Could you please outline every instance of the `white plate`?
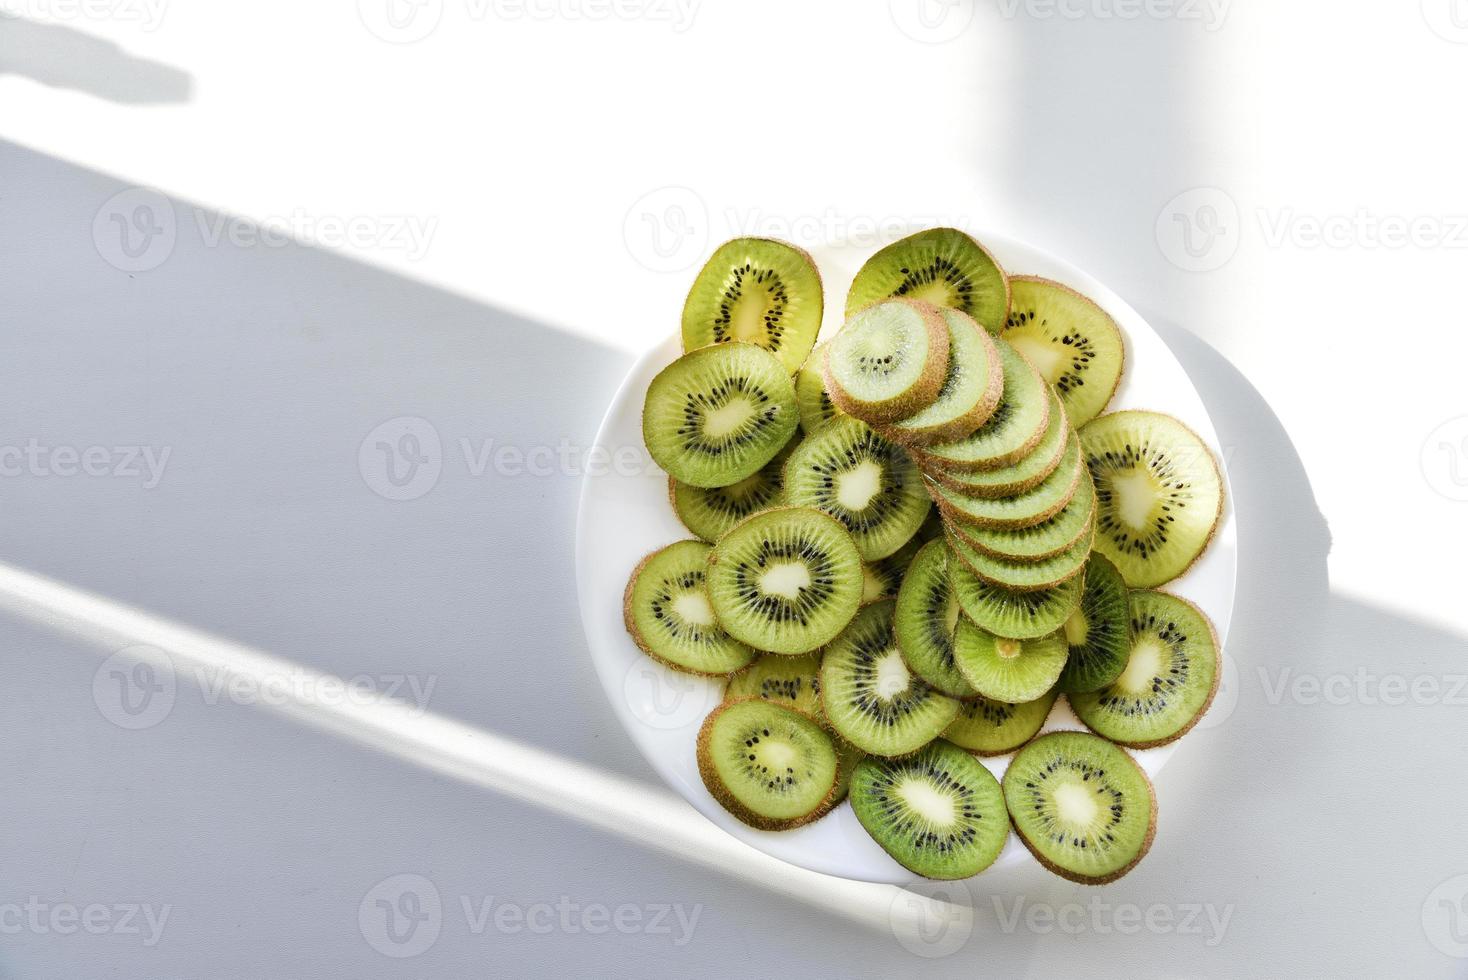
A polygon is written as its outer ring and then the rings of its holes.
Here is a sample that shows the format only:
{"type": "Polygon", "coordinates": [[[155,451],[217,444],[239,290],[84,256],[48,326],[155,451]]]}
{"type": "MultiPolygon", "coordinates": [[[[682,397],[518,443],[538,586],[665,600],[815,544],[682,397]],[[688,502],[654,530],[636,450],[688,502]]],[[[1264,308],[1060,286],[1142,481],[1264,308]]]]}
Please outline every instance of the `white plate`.
{"type": "MultiPolygon", "coordinates": [[[[579,507],[576,558],[580,607],[592,659],[612,707],[642,754],[668,784],[719,827],[766,853],[807,869],[853,879],[887,883],[908,883],[915,877],[890,858],[863,830],[847,802],[812,825],[781,833],[757,831],[739,822],[715,802],[700,780],[695,757],[695,737],[704,717],[721,699],[724,682],[678,674],[643,656],[623,628],[622,596],[630,571],[644,555],[667,544],[691,537],[670,508],[665,475],[648,460],[641,439],[640,412],[651,377],[681,353],[675,336],[639,359],[614,397],[601,426],[596,444],[607,449],[606,464],[585,479],[579,507]]],[[[1126,340],[1126,367],[1122,383],[1108,410],[1142,408],[1168,412],[1190,425],[1225,460],[1204,405],[1180,363],[1139,314],[1093,277],[1032,246],[988,234],[979,236],[1010,273],[1043,275],[1071,286],[1101,304],[1120,324],[1126,340]]],[[[1166,587],[1198,604],[1213,620],[1221,641],[1226,639],[1234,601],[1236,564],[1236,530],[1231,502],[1226,502],[1222,523],[1208,552],[1187,574],[1166,587]]],[[[839,327],[847,287],[860,263],[876,249],[835,246],[813,251],[827,288],[825,336],[839,327]]],[[[1187,739],[1169,746],[1134,754],[1153,777],[1187,739]]],[[[1081,727],[1062,698],[1047,721],[1046,730],[1081,727]]],[[[1013,834],[997,865],[1034,861],[1013,834]]],[[[1002,775],[1010,756],[983,760],[996,775],[1002,775]]]]}

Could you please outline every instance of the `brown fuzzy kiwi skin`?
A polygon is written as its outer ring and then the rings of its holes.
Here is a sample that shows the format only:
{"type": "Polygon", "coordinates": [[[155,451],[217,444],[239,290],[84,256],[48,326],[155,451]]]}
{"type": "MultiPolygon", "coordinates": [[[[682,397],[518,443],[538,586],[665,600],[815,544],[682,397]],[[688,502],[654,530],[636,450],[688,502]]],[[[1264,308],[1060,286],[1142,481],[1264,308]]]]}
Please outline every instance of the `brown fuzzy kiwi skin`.
{"type": "MultiPolygon", "coordinates": [[[[1129,753],[1123,752],[1142,777],[1148,789],[1150,808],[1148,831],[1138,852],[1128,864],[1102,877],[1087,877],[1057,866],[1034,847],[1021,831],[1016,821],[1010,816],[1011,825],[1016,835],[1041,865],[1061,878],[1083,885],[1105,885],[1116,881],[1132,871],[1148,853],[1155,839],[1158,809],[1155,788],[1143,769],[1129,753]]],[[[1054,731],[1040,735],[1026,743],[1028,747],[1064,731],[1054,731]]]]}
{"type": "MultiPolygon", "coordinates": [[[[991,471],[1007,467],[1021,460],[1037,447],[1049,426],[1050,400],[1045,398],[1042,422],[1020,447],[1006,454],[978,461],[955,461],[935,455],[923,448],[915,448],[911,450],[916,460],[923,468],[944,469],[959,472],[991,471]]],[[[1048,390],[1048,384],[1035,372],[1041,386],[1048,390]]]]}
{"type": "MultiPolygon", "coordinates": [[[[700,729],[696,744],[696,758],[702,781],[710,793],[721,806],[742,822],[756,829],[768,831],[790,830],[810,823],[822,817],[836,805],[834,799],[839,779],[839,772],[833,779],[832,785],[823,799],[812,812],[790,820],[777,820],[755,813],[744,806],[724,787],[713,765],[709,745],[713,723],[724,711],[735,705],[754,701],[771,704],[755,697],[728,700],[715,707],[705,719],[700,729]]],[[[808,720],[808,716],[779,705],[772,705],[808,720]]]]}
{"type": "Polygon", "coordinates": [[[1222,665],[1221,647],[1214,624],[1202,609],[1192,602],[1166,590],[1154,589],[1140,589],[1132,591],[1142,592],[1151,591],[1160,592],[1182,602],[1192,608],[1208,626],[1213,645],[1215,662],[1213,681],[1210,689],[1200,709],[1190,721],[1175,733],[1165,738],[1139,742],[1119,741],[1091,730],[1095,734],[1124,747],[1139,750],[1161,747],[1175,742],[1191,731],[1207,713],[1211,707],[1221,683],[1222,665]]]}
{"type": "MultiPolygon", "coordinates": [[[[652,650],[636,626],[632,611],[632,593],[637,578],[647,564],[670,545],[650,552],[639,561],[629,576],[623,598],[623,618],[625,628],[637,647],[651,659],[674,671],[685,674],[722,680],[726,679],[739,671],[722,674],[695,670],[668,660],[652,650]]],[[[739,670],[747,669],[747,665],[739,670]]]]}
{"type": "Polygon", "coordinates": [[[918,412],[935,402],[947,374],[949,353],[949,330],[937,306],[917,300],[897,299],[884,301],[905,304],[920,312],[927,330],[929,345],[922,373],[914,385],[898,396],[881,403],[863,402],[852,398],[833,377],[829,364],[831,348],[827,347],[821,368],[827,392],[837,407],[847,414],[872,424],[897,421],[918,412]]]}
{"type": "MultiPolygon", "coordinates": [[[[1127,344],[1125,333],[1113,317],[1091,298],[1064,284],[1044,277],[1032,275],[1019,275],[1008,278],[1010,282],[1030,282],[1043,283],[1069,293],[1100,309],[1115,326],[1120,340],[1120,358],[1116,379],[1094,418],[1106,413],[1106,407],[1114,396],[1125,373],[1127,362],[1126,348],[1127,344]]],[[[1001,328],[999,335],[1002,336],[1005,328],[1001,328]]],[[[1011,293],[1011,313],[1012,311],[1012,291],[1011,293]]]]}
{"type": "Polygon", "coordinates": [[[1001,400],[1003,389],[1002,367],[997,348],[991,335],[972,318],[958,310],[952,310],[967,322],[980,338],[985,351],[988,384],[976,405],[963,415],[945,424],[922,430],[907,429],[893,425],[877,425],[879,433],[890,440],[906,448],[915,448],[963,439],[979,429],[993,414],[1001,400]]]}
{"type": "MultiPolygon", "coordinates": [[[[1041,561],[1059,554],[1069,549],[1087,533],[1095,534],[1094,513],[1097,505],[1093,498],[1091,511],[1092,517],[1082,527],[1081,531],[1069,541],[1046,552],[1019,558],[1007,554],[981,542],[972,536],[972,530],[963,524],[953,524],[946,527],[947,532],[959,538],[966,544],[981,553],[997,559],[1014,561],[1023,560],[1041,561]]],[[[1083,478],[1090,479],[1088,472],[1083,478]]]]}
{"type": "Polygon", "coordinates": [[[1017,520],[997,520],[976,517],[954,508],[928,480],[923,484],[946,522],[951,524],[958,523],[980,528],[1003,530],[1008,529],[1021,529],[1042,523],[1060,512],[1070,502],[1079,486],[1080,476],[1086,467],[1083,454],[1076,474],[1063,498],[1039,515],[1017,520]]]}
{"type": "MultiPolygon", "coordinates": [[[[722,243],[713,250],[714,252],[735,240],[746,240],[770,243],[786,247],[800,255],[806,262],[814,273],[818,294],[817,299],[821,306],[817,320],[817,338],[819,334],[819,325],[824,315],[825,298],[824,281],[817,263],[808,251],[792,243],[777,239],[758,236],[739,236],[739,238],[730,239],[722,243]]],[[[694,281],[695,285],[690,287],[683,305],[683,309],[687,308],[697,282],[697,274],[694,281]]],[[[686,354],[690,350],[682,343],[682,331],[680,326],[680,347],[686,354]]],[[[800,364],[789,373],[793,376],[800,368],[800,364]]],[[[810,352],[806,351],[801,359],[802,364],[810,352]]],[[[817,343],[817,339],[813,337],[812,348],[817,343]]],[[[779,354],[772,350],[770,352],[780,359],[779,354]]],[[[709,264],[706,260],[700,271],[709,264]]]]}
{"type": "MultiPolygon", "coordinates": [[[[1206,456],[1217,476],[1220,490],[1217,508],[1209,530],[1197,552],[1187,564],[1172,577],[1157,583],[1135,586],[1123,580],[1129,589],[1158,589],[1186,575],[1211,546],[1220,526],[1229,490],[1223,471],[1214,455],[1212,448],[1189,426],[1180,419],[1168,413],[1142,409],[1128,409],[1120,412],[1097,415],[1097,419],[1111,415],[1131,412],[1168,418],[1192,434],[1206,450],[1206,456]]],[[[1089,471],[1085,456],[1085,450],[1082,446],[1082,464],[1089,471]]]]}
{"type": "Polygon", "coordinates": [[[1063,431],[1057,450],[1042,470],[1029,478],[1005,484],[995,484],[979,487],[964,482],[953,474],[956,472],[937,465],[926,467],[925,472],[933,481],[953,491],[971,496],[995,499],[1021,494],[1036,487],[1053,473],[1063,458],[1067,447],[1071,430],[1069,422],[1062,409],[1061,420],[1063,431]]]}
{"type": "MultiPolygon", "coordinates": [[[[1090,549],[1087,547],[1087,556],[1076,570],[1043,584],[1017,586],[986,575],[967,561],[960,551],[949,544],[949,554],[982,581],[1012,593],[1021,593],[1043,591],[1054,588],[1071,579],[1076,575],[1083,574],[1088,563],[1090,549]]],[[[1000,557],[998,560],[1024,565],[1028,560],[1000,557]]],[[[1094,528],[1087,532],[1094,542],[1094,528]]]]}

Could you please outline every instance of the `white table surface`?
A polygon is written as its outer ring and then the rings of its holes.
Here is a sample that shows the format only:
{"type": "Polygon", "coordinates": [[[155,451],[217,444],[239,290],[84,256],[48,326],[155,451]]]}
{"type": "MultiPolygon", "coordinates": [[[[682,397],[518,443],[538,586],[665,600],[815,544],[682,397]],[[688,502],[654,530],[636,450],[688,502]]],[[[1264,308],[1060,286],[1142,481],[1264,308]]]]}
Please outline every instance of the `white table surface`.
{"type": "Polygon", "coordinates": [[[1464,709],[1463,549],[1468,518],[1462,346],[1468,203],[1456,109],[1468,75],[1468,45],[1449,4],[1087,3],[625,3],[604,19],[593,5],[426,0],[404,30],[439,25],[414,43],[386,43],[382,4],[6,1],[0,31],[0,653],[7,693],[1,704],[0,977],[459,977],[501,975],[1455,976],[1464,974],[1468,923],[1464,709]],[[1139,870],[1102,890],[1017,871],[980,878],[942,904],[790,870],[721,840],[658,783],[617,727],[585,659],[570,561],[579,458],[632,355],[669,331],[692,265],[720,238],[751,231],[804,240],[938,220],[995,227],[1065,256],[1109,284],[1149,317],[1199,384],[1227,452],[1241,535],[1239,593],[1220,708],[1159,780],[1160,835],[1139,870]],[[272,711],[246,683],[283,664],[426,694],[427,712],[406,718],[325,698],[272,711]],[[179,638],[169,710],[132,729],[109,686],[129,634],[179,638]],[[439,471],[395,487],[373,461],[405,433],[439,436],[439,471]],[[135,187],[156,188],[175,225],[130,258],[111,219],[160,202],[135,187]],[[440,908],[407,945],[382,937],[377,898],[410,912],[403,885],[440,908]],[[170,454],[158,480],[115,470],[132,445],[170,454]],[[66,453],[105,449],[108,475],[86,476],[66,453]],[[296,241],[258,236],[238,217],[289,227],[296,241]]]}

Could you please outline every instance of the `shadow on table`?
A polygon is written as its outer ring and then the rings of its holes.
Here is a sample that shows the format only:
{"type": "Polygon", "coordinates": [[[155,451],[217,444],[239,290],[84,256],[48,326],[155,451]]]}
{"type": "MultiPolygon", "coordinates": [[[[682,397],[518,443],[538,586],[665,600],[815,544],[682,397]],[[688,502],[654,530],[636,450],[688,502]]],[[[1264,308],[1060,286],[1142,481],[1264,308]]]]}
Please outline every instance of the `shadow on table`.
{"type": "MultiPolygon", "coordinates": [[[[111,102],[130,105],[181,103],[191,100],[193,80],[188,73],[168,65],[128,54],[121,46],[67,26],[43,23],[0,14],[0,74],[15,74],[54,88],[77,90],[111,102]]],[[[141,16],[148,16],[142,3],[129,6],[141,16]]],[[[159,17],[167,6],[158,7],[159,17]]]]}

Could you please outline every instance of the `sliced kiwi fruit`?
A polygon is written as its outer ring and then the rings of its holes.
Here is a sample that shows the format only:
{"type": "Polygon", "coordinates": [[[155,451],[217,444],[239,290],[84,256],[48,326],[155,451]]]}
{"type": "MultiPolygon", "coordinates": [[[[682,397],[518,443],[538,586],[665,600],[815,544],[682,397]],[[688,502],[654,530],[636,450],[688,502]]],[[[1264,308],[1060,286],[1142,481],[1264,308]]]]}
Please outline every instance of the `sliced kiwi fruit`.
{"type": "Polygon", "coordinates": [[[1079,604],[1083,591],[1083,576],[1079,575],[1050,589],[1027,592],[1019,592],[992,585],[978,578],[968,566],[956,557],[949,561],[950,581],[965,616],[979,626],[998,636],[1020,639],[1031,639],[1047,635],[1060,628],[1079,604]]]}
{"type": "Polygon", "coordinates": [[[755,659],[755,650],[730,636],[718,623],[705,588],[705,569],[710,547],[701,541],[681,541],[648,555],[634,569],[624,594],[623,610],[625,626],[640,650],[674,669],[696,674],[721,675],[744,668],[755,659]]]}
{"type": "Polygon", "coordinates": [[[992,414],[980,428],[962,439],[927,446],[915,451],[923,463],[953,471],[968,471],[1006,467],[1021,460],[1037,446],[1044,436],[1049,424],[1050,402],[1045,384],[1033,367],[1007,343],[997,339],[995,345],[999,355],[1003,380],[1000,401],[992,414]]]}
{"type": "Polygon", "coordinates": [[[823,343],[816,346],[805,363],[796,374],[794,382],[802,432],[809,436],[826,422],[844,414],[835,404],[826,390],[823,370],[825,354],[828,344],[823,343]]]}
{"type": "Polygon", "coordinates": [[[927,542],[914,558],[898,593],[893,614],[894,636],[904,660],[911,671],[943,694],[960,699],[976,697],[977,693],[957,669],[953,657],[953,641],[961,610],[949,580],[948,565],[951,554],[942,540],[927,542]]]}
{"type": "Polygon", "coordinates": [[[1042,735],[1020,750],[1004,772],[1003,789],[1008,811],[1021,840],[1042,864],[1061,877],[1083,884],[1103,884],[1116,880],[1135,867],[1149,849],[1155,833],[1156,803],[1154,791],[1144,771],[1124,750],[1089,733],[1066,731],[1042,735]]]}
{"type": "Polygon", "coordinates": [[[793,505],[812,507],[836,517],[850,532],[864,560],[874,561],[892,554],[912,538],[932,508],[920,471],[907,453],[856,418],[836,418],[800,442],[786,462],[785,483],[787,500],[793,505]]]}
{"type": "Polygon", "coordinates": [[[961,703],[959,714],[945,731],[943,737],[964,749],[985,756],[1003,755],[1013,751],[1032,739],[1044,725],[1058,696],[1058,690],[1052,689],[1037,699],[1029,702],[1011,703],[981,697],[961,703]]]}
{"type": "Polygon", "coordinates": [[[1168,582],[1185,572],[1206,548],[1218,524],[1223,502],[1222,480],[1212,453],[1195,433],[1175,418],[1152,412],[1128,410],[1102,416],[1081,427],[1080,436],[1085,461],[1094,480],[1098,503],[1096,549],[1114,562],[1131,588],[1149,588],[1168,582]]]}
{"type": "Polygon", "coordinates": [[[972,497],[1000,498],[1018,495],[1034,488],[1052,474],[1061,464],[1069,439],[1071,428],[1056,394],[1050,391],[1049,423],[1041,440],[1029,454],[1011,465],[992,470],[950,471],[938,466],[930,466],[926,471],[933,480],[956,492],[972,497]]]}
{"type": "Polygon", "coordinates": [[[981,695],[999,701],[1021,703],[1039,699],[1054,687],[1065,664],[1067,646],[1063,636],[1053,633],[1040,638],[1021,640],[996,636],[966,619],[961,619],[955,635],[954,650],[955,662],[962,674],[981,695]]]}
{"type": "Polygon", "coordinates": [[[788,656],[765,654],[760,656],[748,666],[731,676],[725,691],[724,700],[730,700],[757,697],[800,712],[820,722],[819,668],[820,660],[818,655],[788,656]]]}
{"type": "Polygon", "coordinates": [[[837,749],[838,759],[838,773],[835,791],[826,808],[827,813],[846,798],[857,765],[867,757],[866,753],[847,742],[839,736],[829,732],[837,749]]]}
{"type": "Polygon", "coordinates": [[[1136,748],[1148,748],[1169,743],[1189,731],[1211,704],[1219,682],[1219,654],[1213,628],[1206,616],[1192,603],[1171,594],[1154,591],[1140,591],[1130,594],[1130,647],[1123,670],[1116,679],[1093,693],[1067,695],[1079,719],[1098,734],[1113,741],[1136,748]]]}
{"type": "Polygon", "coordinates": [[[651,457],[674,479],[699,487],[728,486],[755,474],[787,444],[799,423],[793,384],[781,363],[769,352],[752,344],[730,343],[696,350],[684,355],[663,370],[650,382],[642,417],[643,436],[651,457]]]}
{"type": "Polygon", "coordinates": [[[711,488],[697,487],[669,478],[669,495],[675,514],[690,531],[705,541],[713,543],[735,525],[753,514],[784,503],[784,463],[799,440],[793,439],[768,463],[754,474],[730,486],[711,488]]]}
{"type": "Polygon", "coordinates": [[[826,514],[808,508],[784,507],[764,511],[741,522],[720,539],[708,554],[707,592],[718,621],[730,635],[760,650],[789,655],[808,653],[833,639],[846,627],[859,607],[862,589],[861,560],[854,541],[842,525],[826,514]]]}
{"type": "Polygon", "coordinates": [[[940,513],[935,508],[932,509],[917,533],[917,537],[924,542],[941,539],[945,532],[945,525],[940,513]]]}
{"type": "Polygon", "coordinates": [[[1102,413],[1118,386],[1123,371],[1124,347],[1121,332],[1115,321],[1096,303],[1074,290],[1052,280],[1031,276],[1010,277],[1012,296],[1009,317],[1001,336],[1021,352],[1058,393],[1073,424],[1079,427],[1102,413]]]}
{"type": "Polygon", "coordinates": [[[803,825],[823,814],[835,792],[839,765],[837,752],[829,734],[806,715],[757,698],[723,702],[705,720],[697,739],[697,762],[704,784],[716,800],[742,822],[762,830],[784,830],[803,825]]]}
{"type": "Polygon", "coordinates": [[[1038,524],[1059,513],[1075,495],[1085,471],[1079,440],[1072,434],[1061,462],[1057,469],[1032,489],[1016,496],[1000,498],[969,497],[934,483],[929,483],[929,492],[942,513],[950,522],[990,528],[1020,528],[1038,524]]]}
{"type": "Polygon", "coordinates": [[[846,301],[847,317],[877,302],[899,296],[925,301],[964,312],[991,333],[997,333],[1006,322],[1010,302],[1008,278],[992,255],[969,235],[956,229],[940,228],[918,232],[882,248],[865,263],[855,276],[846,301]]]}
{"type": "Polygon", "coordinates": [[[958,709],[958,702],[938,692],[908,670],[893,636],[893,602],[883,601],[862,609],[843,633],[827,647],[822,657],[821,676],[822,710],[829,724],[842,738],[871,755],[890,757],[914,752],[935,738],[954,718],[958,709]]]}
{"type": "Polygon", "coordinates": [[[807,359],[819,331],[823,314],[823,289],[818,271],[807,253],[787,243],[763,238],[738,238],[722,244],[700,271],[686,299],[681,319],[684,351],[727,342],[753,343],[774,353],[790,375],[807,359]]]}
{"type": "Polygon", "coordinates": [[[824,370],[828,394],[842,411],[869,422],[894,422],[933,404],[947,375],[949,362],[949,337],[947,325],[937,307],[923,303],[893,299],[852,315],[827,348],[824,370]]]}
{"type": "Polygon", "coordinates": [[[924,542],[915,535],[896,552],[885,558],[863,563],[863,587],[862,604],[866,605],[885,599],[895,599],[911,564],[924,542]]]}
{"type": "Polygon", "coordinates": [[[884,428],[884,434],[894,441],[907,446],[921,446],[963,438],[977,430],[994,413],[1002,394],[1003,378],[997,350],[989,334],[963,312],[944,308],[941,312],[949,332],[949,355],[948,372],[935,401],[925,408],[884,428]]]}
{"type": "Polygon", "coordinates": [[[1052,588],[1080,573],[1083,569],[1090,554],[1091,536],[1084,536],[1068,549],[1054,556],[1039,560],[1000,558],[978,552],[956,535],[949,535],[948,544],[951,552],[967,565],[981,579],[994,585],[1021,592],[1052,588]]]}
{"type": "Polygon", "coordinates": [[[919,752],[900,759],[866,759],[858,765],[850,789],[853,811],[870,836],[904,868],[928,878],[949,880],[970,877],[990,866],[1001,852],[1009,834],[1009,819],[1000,783],[981,762],[953,744],[939,739],[919,752]]]}
{"type": "Polygon", "coordinates": [[[978,528],[962,523],[954,523],[947,528],[947,533],[962,540],[980,553],[1013,560],[1041,560],[1065,552],[1084,536],[1090,537],[1094,529],[1095,493],[1088,475],[1083,474],[1073,497],[1059,513],[1037,524],[1022,528],[978,528]]]}
{"type": "Polygon", "coordinates": [[[1131,642],[1128,590],[1123,578],[1113,564],[1103,556],[1093,553],[1086,566],[1082,602],[1066,621],[1062,630],[1070,650],[1058,687],[1068,694],[1096,691],[1115,681],[1127,665],[1131,642]]]}

